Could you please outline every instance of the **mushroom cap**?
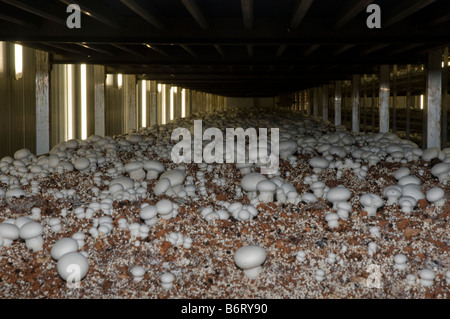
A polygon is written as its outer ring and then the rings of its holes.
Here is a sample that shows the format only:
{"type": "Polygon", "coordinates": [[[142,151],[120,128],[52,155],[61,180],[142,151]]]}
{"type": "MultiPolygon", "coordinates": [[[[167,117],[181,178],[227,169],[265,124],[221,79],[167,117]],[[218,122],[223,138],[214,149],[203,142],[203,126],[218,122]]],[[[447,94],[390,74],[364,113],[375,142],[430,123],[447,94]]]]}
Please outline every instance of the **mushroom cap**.
{"type": "Polygon", "coordinates": [[[77,158],[74,162],[73,164],[75,169],[79,170],[80,171],[86,170],[91,165],[91,161],[87,158],[77,158]]]}
{"type": "Polygon", "coordinates": [[[342,210],[349,211],[353,208],[352,207],[351,203],[347,202],[338,202],[336,205],[338,210],[342,210]]]}
{"type": "Polygon", "coordinates": [[[319,168],[324,169],[329,167],[329,161],[324,158],[318,157],[314,157],[309,160],[309,165],[314,168],[319,168]]]}
{"type": "Polygon", "coordinates": [[[431,169],[431,174],[435,176],[438,176],[450,172],[450,164],[448,163],[437,163],[439,164],[435,164],[431,169]]]}
{"type": "Polygon", "coordinates": [[[164,194],[171,186],[171,181],[167,178],[160,178],[154,187],[154,192],[156,196],[158,196],[164,194]]]}
{"type": "Polygon", "coordinates": [[[425,194],[422,191],[419,185],[413,184],[408,184],[402,187],[402,195],[405,196],[409,196],[415,198],[416,200],[417,201],[425,198],[425,194]]]}
{"type": "Polygon", "coordinates": [[[263,180],[259,182],[256,187],[257,191],[264,192],[275,192],[277,187],[277,185],[271,181],[267,180],[263,180]]]}
{"type": "Polygon", "coordinates": [[[21,160],[27,158],[31,153],[29,149],[23,148],[24,149],[17,150],[14,154],[14,159],[19,160],[21,160]]]}
{"type": "Polygon", "coordinates": [[[441,150],[435,147],[431,147],[424,150],[422,154],[422,158],[423,160],[428,162],[435,158],[437,158],[439,155],[439,151],[441,150]]]}
{"type": "Polygon", "coordinates": [[[405,175],[407,176],[402,177],[398,182],[399,185],[403,186],[409,184],[421,185],[420,184],[420,179],[414,176],[410,175],[405,175]]]}
{"type": "Polygon", "coordinates": [[[138,134],[130,134],[126,136],[126,140],[131,143],[135,144],[142,141],[143,140],[142,135],[138,134]]]}
{"type": "Polygon", "coordinates": [[[146,271],[143,267],[140,266],[136,266],[134,267],[130,270],[131,274],[135,277],[141,277],[145,275],[146,271]]]}
{"type": "Polygon", "coordinates": [[[360,198],[360,203],[364,206],[373,207],[377,207],[377,208],[382,206],[384,202],[382,198],[376,194],[368,193],[363,195],[360,198]]]}
{"type": "Polygon", "coordinates": [[[19,229],[26,224],[30,222],[35,222],[33,221],[35,220],[28,216],[20,216],[15,219],[14,223],[19,229]]]}
{"type": "Polygon", "coordinates": [[[259,246],[253,245],[248,245],[240,248],[235,252],[234,257],[235,264],[242,269],[249,269],[257,267],[262,265],[266,259],[266,253],[265,249],[259,246]]]}
{"type": "Polygon", "coordinates": [[[398,181],[403,177],[410,175],[410,169],[406,167],[402,167],[398,169],[394,172],[394,178],[398,181]]]}
{"type": "Polygon", "coordinates": [[[164,272],[160,277],[160,281],[163,283],[168,284],[173,283],[175,279],[175,276],[170,272],[164,272]]]}
{"type": "Polygon", "coordinates": [[[151,170],[156,171],[159,173],[165,172],[164,171],[165,169],[164,164],[159,161],[155,160],[148,160],[144,162],[144,169],[147,171],[151,170]]]}
{"type": "Polygon", "coordinates": [[[77,241],[72,238],[66,237],[59,240],[52,246],[51,253],[51,257],[56,260],[58,260],[64,255],[69,253],[76,252],[79,248],[77,241]]]}
{"type": "Polygon", "coordinates": [[[339,215],[335,213],[330,213],[325,216],[325,220],[328,222],[333,221],[338,221],[339,219],[339,215]]]}
{"type": "Polygon", "coordinates": [[[159,214],[165,215],[171,213],[173,209],[173,202],[168,199],[161,199],[156,205],[156,209],[159,214]]]}
{"type": "Polygon", "coordinates": [[[310,187],[312,189],[316,189],[325,188],[325,186],[326,186],[324,182],[320,181],[315,181],[317,182],[313,182],[310,187]]]}
{"type": "Polygon", "coordinates": [[[143,169],[144,165],[141,161],[132,161],[125,164],[124,168],[123,168],[126,173],[129,173],[138,170],[143,169]]]}
{"type": "Polygon", "coordinates": [[[347,201],[351,196],[351,192],[346,188],[342,186],[338,186],[329,190],[326,195],[326,199],[331,202],[334,203],[334,202],[347,201]]]}
{"type": "Polygon", "coordinates": [[[183,171],[179,169],[172,169],[174,170],[169,170],[163,173],[160,177],[160,179],[165,178],[169,179],[171,183],[172,187],[179,185],[180,185],[184,182],[186,175],[187,174],[183,171]]]}
{"type": "Polygon", "coordinates": [[[265,176],[259,173],[255,172],[252,172],[245,175],[244,176],[241,181],[241,185],[244,190],[250,192],[255,192],[257,189],[257,184],[262,181],[267,179],[266,178],[265,176]]]}
{"type": "Polygon", "coordinates": [[[69,252],[64,255],[58,260],[57,265],[57,270],[59,274],[63,280],[67,280],[71,274],[72,276],[77,268],[73,268],[73,265],[77,265],[79,268],[79,278],[77,275],[75,278],[80,280],[85,277],[88,271],[89,265],[88,260],[82,253],[76,252],[69,252]]]}
{"type": "Polygon", "coordinates": [[[155,218],[157,215],[157,211],[156,207],[152,205],[147,205],[149,206],[146,206],[141,209],[140,216],[143,220],[147,220],[153,218],[155,218]]]}
{"type": "Polygon", "coordinates": [[[8,190],[7,190],[5,194],[6,198],[11,198],[13,197],[18,198],[26,195],[25,191],[23,190],[19,187],[13,187],[8,190]]]}
{"type": "Polygon", "coordinates": [[[386,197],[392,197],[390,196],[396,197],[400,197],[401,195],[401,186],[397,185],[387,186],[383,191],[383,196],[386,197]]]}
{"type": "Polygon", "coordinates": [[[124,190],[128,190],[129,189],[134,188],[134,181],[130,178],[125,176],[121,176],[116,178],[110,182],[109,186],[111,189],[111,186],[117,184],[121,184],[124,190]]]}
{"type": "Polygon", "coordinates": [[[421,279],[430,280],[434,280],[436,276],[434,272],[430,269],[424,269],[419,272],[419,275],[421,279]]]}
{"type": "Polygon", "coordinates": [[[402,196],[398,201],[399,205],[401,206],[405,205],[414,207],[417,203],[417,201],[414,197],[408,196],[402,196]]]}
{"type": "Polygon", "coordinates": [[[398,254],[394,256],[394,262],[398,264],[403,264],[407,262],[407,257],[403,254],[398,254]]]}
{"type": "Polygon", "coordinates": [[[43,227],[40,223],[34,222],[28,222],[20,228],[19,233],[20,238],[24,239],[28,239],[36,237],[42,235],[43,231],[43,227]]]}
{"type": "Polygon", "coordinates": [[[443,189],[439,187],[436,187],[429,190],[426,195],[426,199],[430,202],[433,203],[442,199],[445,195],[445,193],[443,189]]]}
{"type": "Polygon", "coordinates": [[[4,222],[0,224],[0,236],[11,240],[15,240],[19,238],[19,229],[16,225],[9,223],[4,222]]]}

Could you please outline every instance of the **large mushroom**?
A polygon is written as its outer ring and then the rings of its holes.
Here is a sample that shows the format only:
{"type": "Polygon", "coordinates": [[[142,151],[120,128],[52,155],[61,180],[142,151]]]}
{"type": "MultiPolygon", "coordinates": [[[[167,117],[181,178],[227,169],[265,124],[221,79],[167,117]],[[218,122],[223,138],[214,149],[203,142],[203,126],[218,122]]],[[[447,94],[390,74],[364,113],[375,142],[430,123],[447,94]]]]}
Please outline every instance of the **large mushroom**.
{"type": "Polygon", "coordinates": [[[158,178],[159,174],[163,173],[165,169],[164,164],[159,161],[155,160],[148,160],[144,162],[144,170],[147,171],[147,179],[151,180],[156,179],[158,178]]]}
{"type": "Polygon", "coordinates": [[[326,195],[326,199],[332,203],[333,203],[333,209],[337,209],[337,203],[340,202],[345,202],[349,200],[351,196],[351,193],[346,187],[342,186],[338,186],[334,188],[333,188],[328,191],[326,195]]]}
{"type": "Polygon", "coordinates": [[[363,205],[364,209],[368,214],[368,216],[376,216],[376,213],[377,209],[381,207],[384,203],[383,199],[379,196],[375,194],[369,193],[365,194],[363,194],[360,198],[360,204],[363,205]]]}
{"type": "Polygon", "coordinates": [[[241,183],[242,188],[247,192],[247,195],[249,199],[250,200],[256,197],[257,195],[257,187],[258,183],[264,180],[267,180],[265,176],[259,173],[255,172],[252,172],[247,174],[242,178],[241,183]]]}
{"type": "Polygon", "coordinates": [[[265,249],[259,246],[253,245],[248,245],[240,248],[235,252],[234,259],[236,266],[244,270],[244,274],[251,279],[255,279],[262,271],[262,265],[266,259],[266,253],[265,249]]]}

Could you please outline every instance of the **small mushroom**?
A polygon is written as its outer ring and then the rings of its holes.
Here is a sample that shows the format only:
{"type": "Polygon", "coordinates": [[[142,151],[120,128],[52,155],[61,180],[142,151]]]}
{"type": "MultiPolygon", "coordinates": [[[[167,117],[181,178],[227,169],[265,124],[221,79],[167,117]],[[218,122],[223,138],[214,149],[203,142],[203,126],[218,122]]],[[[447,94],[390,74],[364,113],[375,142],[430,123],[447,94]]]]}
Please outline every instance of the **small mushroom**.
{"type": "Polygon", "coordinates": [[[437,207],[441,207],[446,203],[445,194],[444,190],[443,189],[439,187],[436,187],[429,190],[426,195],[426,199],[435,206],[437,207]]]}
{"type": "Polygon", "coordinates": [[[368,214],[368,216],[376,216],[376,213],[377,209],[383,206],[384,202],[381,197],[375,194],[370,193],[366,194],[365,194],[360,197],[360,203],[364,208],[364,209],[368,214]]]}
{"type": "Polygon", "coordinates": [[[415,198],[408,196],[402,196],[399,200],[398,202],[401,207],[402,212],[407,213],[411,213],[417,204],[417,200],[415,198]]]}
{"type": "Polygon", "coordinates": [[[173,286],[173,282],[175,281],[175,276],[170,272],[164,272],[160,277],[161,284],[162,288],[166,290],[170,290],[173,286]]]}
{"type": "Polygon", "coordinates": [[[348,219],[349,215],[350,210],[351,212],[352,206],[350,203],[346,202],[338,202],[337,205],[337,213],[339,217],[343,220],[344,220],[348,219]]]}
{"type": "Polygon", "coordinates": [[[124,169],[123,167],[124,172],[128,173],[131,179],[135,181],[139,181],[144,179],[146,176],[146,174],[143,168],[144,168],[144,164],[140,161],[132,161],[126,164],[125,163],[124,169]]]}
{"type": "Polygon", "coordinates": [[[256,189],[259,193],[258,199],[262,202],[265,203],[273,202],[274,201],[274,197],[277,187],[277,185],[271,181],[267,180],[262,180],[257,184],[256,189]]]}
{"type": "Polygon", "coordinates": [[[0,235],[3,239],[3,246],[6,247],[10,247],[13,241],[19,238],[19,229],[16,225],[6,222],[4,222],[0,224],[0,235]]]}
{"type": "Polygon", "coordinates": [[[54,260],[58,260],[64,255],[72,252],[76,252],[79,248],[78,243],[75,239],[67,237],[60,239],[52,246],[51,251],[51,256],[54,260]]]}
{"type": "Polygon", "coordinates": [[[406,265],[407,259],[407,257],[403,254],[398,254],[394,256],[395,268],[399,270],[405,270],[407,267],[407,263],[406,265]]]}
{"type": "Polygon", "coordinates": [[[325,158],[319,157],[314,157],[309,160],[309,165],[313,168],[313,172],[317,174],[321,172],[324,169],[328,168],[330,163],[325,158]]]}
{"type": "Polygon", "coordinates": [[[425,287],[429,287],[433,286],[433,283],[436,276],[433,270],[429,269],[424,269],[419,272],[420,280],[420,284],[425,287]]]}
{"type": "Polygon", "coordinates": [[[168,220],[168,219],[172,218],[172,212],[174,208],[173,203],[173,202],[167,199],[161,199],[156,205],[156,209],[161,218],[168,220]]]}
{"type": "Polygon", "coordinates": [[[333,209],[337,209],[337,203],[340,202],[345,202],[349,200],[351,196],[351,192],[346,188],[343,186],[339,186],[329,190],[326,195],[326,199],[329,201],[333,203],[333,209]]]}
{"type": "Polygon", "coordinates": [[[74,168],[79,171],[84,172],[88,171],[89,167],[90,169],[91,161],[87,158],[77,158],[73,163],[74,168]]]}
{"type": "Polygon", "coordinates": [[[394,186],[389,186],[384,189],[383,192],[383,196],[387,198],[387,205],[393,205],[398,204],[398,200],[401,196],[401,186],[397,185],[392,185],[394,186]]]}
{"type": "Polygon", "coordinates": [[[144,220],[146,225],[152,226],[156,224],[158,220],[157,217],[158,212],[157,211],[156,207],[152,205],[148,205],[142,208],[141,207],[140,218],[144,220]]]}
{"type": "Polygon", "coordinates": [[[257,195],[257,184],[262,181],[267,179],[266,178],[265,176],[259,173],[255,172],[252,172],[247,174],[242,178],[241,183],[242,188],[247,192],[247,195],[249,199],[250,200],[256,197],[257,195]]]}
{"type": "Polygon", "coordinates": [[[326,222],[327,221],[329,229],[330,228],[338,228],[339,226],[339,216],[335,213],[328,213],[325,217],[326,222]]]}
{"type": "Polygon", "coordinates": [[[20,238],[24,239],[26,243],[27,248],[33,251],[38,251],[42,249],[44,241],[42,235],[44,229],[43,228],[41,224],[33,221],[34,222],[29,222],[24,225],[20,228],[19,233],[20,238]]]}
{"type": "Polygon", "coordinates": [[[138,282],[142,281],[143,278],[146,272],[146,271],[143,267],[139,266],[134,266],[130,271],[133,276],[133,280],[136,282],[138,282]]]}
{"type": "Polygon", "coordinates": [[[244,270],[244,274],[251,279],[255,279],[262,271],[262,265],[266,259],[266,253],[265,249],[259,246],[253,245],[248,245],[240,248],[236,251],[234,255],[234,259],[236,266],[244,270]]]}
{"type": "Polygon", "coordinates": [[[322,181],[316,181],[312,183],[310,187],[314,194],[317,198],[322,198],[324,194],[324,190],[326,186],[322,181]]]}
{"type": "Polygon", "coordinates": [[[157,179],[160,173],[163,173],[165,169],[164,164],[156,160],[148,160],[144,162],[144,168],[147,172],[147,179],[152,180],[157,179]]]}

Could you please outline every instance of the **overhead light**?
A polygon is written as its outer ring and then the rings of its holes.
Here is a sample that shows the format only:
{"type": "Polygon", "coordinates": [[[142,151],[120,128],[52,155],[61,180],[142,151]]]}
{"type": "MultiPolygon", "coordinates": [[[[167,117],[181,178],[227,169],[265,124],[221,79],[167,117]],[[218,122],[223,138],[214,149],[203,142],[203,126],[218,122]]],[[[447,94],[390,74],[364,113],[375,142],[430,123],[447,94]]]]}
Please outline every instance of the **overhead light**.
{"type": "Polygon", "coordinates": [[[145,44],[147,47],[151,49],[152,48],[150,44],[145,44]]]}
{"type": "Polygon", "coordinates": [[[147,120],[146,117],[147,110],[146,101],[146,80],[142,80],[141,105],[142,103],[142,127],[146,127],[147,120]]]}
{"type": "Polygon", "coordinates": [[[117,74],[117,79],[118,89],[121,89],[123,84],[123,75],[121,74],[117,74]]]}
{"type": "Polygon", "coordinates": [[[81,127],[81,139],[83,140],[87,139],[87,68],[86,64],[81,64],[81,127]]]}
{"type": "Polygon", "coordinates": [[[420,98],[420,109],[423,110],[424,104],[424,95],[421,95],[420,98]]]}
{"type": "Polygon", "coordinates": [[[186,115],[186,91],[187,90],[183,89],[181,91],[181,116],[183,119],[186,115]]]}
{"type": "Polygon", "coordinates": [[[23,50],[21,45],[15,44],[14,48],[15,66],[15,76],[16,80],[22,78],[23,70],[23,50]]]}
{"type": "Polygon", "coordinates": [[[73,95],[72,97],[73,91],[73,65],[69,64],[67,66],[66,64],[67,70],[67,123],[67,131],[66,136],[67,140],[73,139],[73,95]]]}
{"type": "Polygon", "coordinates": [[[161,93],[162,89],[162,87],[161,83],[158,83],[157,87],[158,93],[161,93]]]}

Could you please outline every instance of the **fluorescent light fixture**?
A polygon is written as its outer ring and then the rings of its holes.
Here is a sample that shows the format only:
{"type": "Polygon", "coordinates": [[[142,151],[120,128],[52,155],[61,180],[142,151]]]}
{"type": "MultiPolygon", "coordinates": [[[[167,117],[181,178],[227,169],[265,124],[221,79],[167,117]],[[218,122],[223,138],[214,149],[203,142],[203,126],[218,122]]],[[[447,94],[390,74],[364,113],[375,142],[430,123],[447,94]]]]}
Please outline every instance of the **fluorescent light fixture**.
{"type": "Polygon", "coordinates": [[[106,77],[106,85],[109,86],[113,86],[114,81],[114,77],[113,74],[107,74],[106,77]]]}
{"type": "Polygon", "coordinates": [[[161,113],[162,115],[161,120],[162,124],[166,124],[166,85],[162,85],[161,105],[162,110],[161,113]]]}
{"type": "Polygon", "coordinates": [[[67,123],[67,129],[66,136],[67,140],[73,139],[73,65],[69,64],[70,65],[66,65],[67,69],[67,119],[66,117],[67,123]]]}
{"type": "Polygon", "coordinates": [[[424,95],[421,95],[420,98],[420,109],[423,110],[424,104],[424,95]]]}
{"type": "Polygon", "coordinates": [[[173,88],[173,93],[177,93],[177,87],[175,86],[171,88],[173,88]]]}
{"type": "Polygon", "coordinates": [[[117,74],[117,79],[118,89],[121,89],[123,84],[123,78],[122,74],[117,74]]]}
{"type": "Polygon", "coordinates": [[[23,68],[23,49],[21,45],[15,44],[14,48],[15,66],[15,76],[16,80],[22,78],[23,68]]]}
{"type": "Polygon", "coordinates": [[[157,87],[158,93],[161,93],[162,89],[162,87],[161,83],[158,83],[157,87]]]}
{"type": "Polygon", "coordinates": [[[87,68],[86,64],[81,64],[81,137],[84,141],[87,137],[87,68]]]}
{"type": "Polygon", "coordinates": [[[173,120],[174,116],[174,101],[175,87],[171,87],[170,92],[170,120],[173,120]]]}
{"type": "Polygon", "coordinates": [[[181,116],[183,119],[186,115],[186,90],[184,89],[182,89],[181,94],[181,116]]]}
{"type": "Polygon", "coordinates": [[[147,107],[146,102],[147,104],[146,97],[147,92],[146,88],[146,84],[147,86],[146,80],[142,80],[142,94],[141,98],[142,106],[142,127],[146,127],[147,118],[146,117],[147,107]]]}
{"type": "Polygon", "coordinates": [[[4,42],[0,41],[0,76],[4,71],[4,52],[3,54],[4,50],[4,42]]]}

